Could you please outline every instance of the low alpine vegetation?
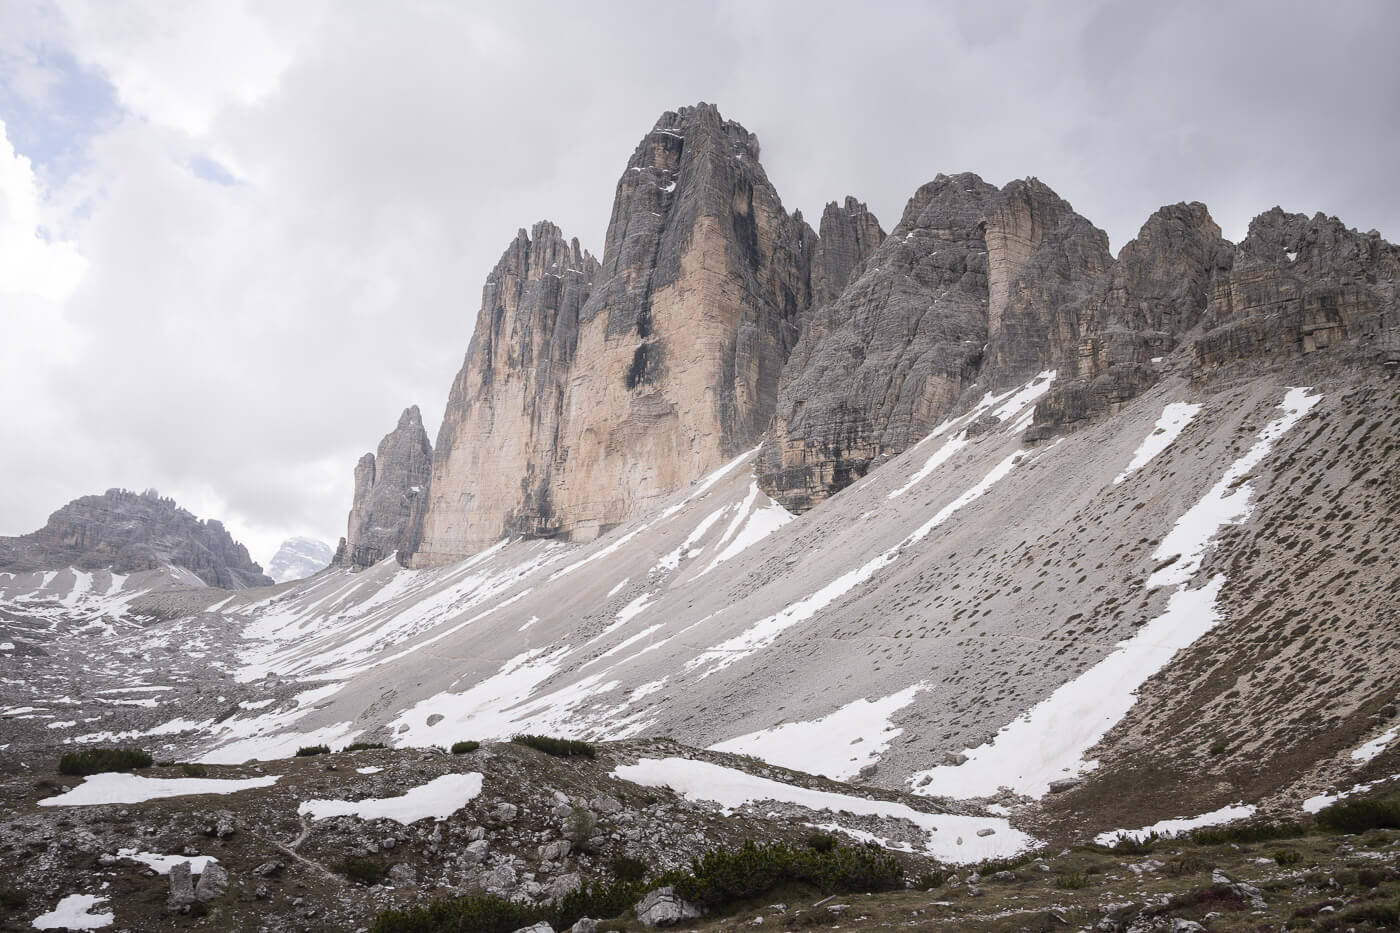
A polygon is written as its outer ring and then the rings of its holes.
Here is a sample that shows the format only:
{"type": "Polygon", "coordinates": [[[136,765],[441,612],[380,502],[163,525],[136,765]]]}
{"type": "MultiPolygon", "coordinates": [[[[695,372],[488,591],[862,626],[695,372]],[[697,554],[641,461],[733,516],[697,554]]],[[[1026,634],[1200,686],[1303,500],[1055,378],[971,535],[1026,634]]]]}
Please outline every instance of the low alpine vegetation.
{"type": "Polygon", "coordinates": [[[382,881],[387,877],[389,868],[382,862],[372,859],[352,856],[345,859],[335,866],[339,872],[351,880],[363,885],[371,886],[382,881]]]}
{"type": "Polygon", "coordinates": [[[150,767],[153,763],[152,756],[140,749],[102,748],[92,748],[66,754],[61,757],[58,767],[59,773],[67,775],[88,775],[150,767]]]}
{"type": "Polygon", "coordinates": [[[1376,829],[1400,829],[1400,795],[1390,797],[1341,800],[1320,811],[1317,818],[1321,826],[1340,833],[1357,834],[1376,829]]]}
{"type": "Polygon", "coordinates": [[[673,885],[682,898],[707,907],[717,907],[734,901],[760,896],[782,884],[792,882],[809,884],[826,894],[891,890],[904,887],[904,869],[900,862],[875,845],[835,846],[826,851],[794,847],[781,843],[757,844],[750,840],[738,849],[717,849],[694,861],[688,871],[672,871],[662,876],[657,883],[673,885]]]}
{"type": "Polygon", "coordinates": [[[450,749],[451,753],[455,755],[470,753],[480,748],[480,742],[473,740],[455,742],[450,749]]]}
{"type": "Polygon", "coordinates": [[[587,742],[530,734],[521,734],[513,737],[511,742],[530,747],[554,756],[563,757],[581,756],[592,759],[597,755],[594,746],[587,742]]]}
{"type": "Polygon", "coordinates": [[[348,745],[341,751],[346,752],[353,752],[362,750],[377,749],[383,749],[387,747],[384,743],[376,742],[356,742],[348,745]]]}
{"type": "Polygon", "coordinates": [[[299,748],[295,753],[297,757],[307,757],[325,754],[329,754],[331,750],[327,745],[323,745],[306,746],[299,748]]]}

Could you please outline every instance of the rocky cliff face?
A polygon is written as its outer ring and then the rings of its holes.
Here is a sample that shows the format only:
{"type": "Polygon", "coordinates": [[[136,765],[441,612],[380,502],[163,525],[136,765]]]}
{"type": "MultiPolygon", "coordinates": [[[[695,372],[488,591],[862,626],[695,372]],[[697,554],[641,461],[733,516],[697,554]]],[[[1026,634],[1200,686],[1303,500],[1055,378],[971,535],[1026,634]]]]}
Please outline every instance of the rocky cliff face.
{"type": "Polygon", "coordinates": [[[415,542],[412,518],[416,502],[426,493],[432,466],[432,448],[423,426],[417,405],[403,411],[396,427],[381,440],[376,453],[366,453],[355,467],[354,494],[347,524],[347,536],[340,541],[334,560],[337,566],[364,567],[397,552],[402,560],[412,553],[415,542]]]}
{"type": "Polygon", "coordinates": [[[815,310],[784,374],[770,438],[764,443],[757,471],[763,489],[790,509],[807,509],[865,473],[878,455],[904,448],[927,432],[976,376],[987,334],[988,266],[983,220],[998,201],[999,191],[972,174],[939,177],[915,193],[894,231],[865,262],[863,273],[831,304],[815,310]]]}
{"type": "Polygon", "coordinates": [[[273,582],[251,558],[246,548],[231,537],[219,520],[201,520],[151,489],[142,494],[114,488],[99,496],[87,496],[74,500],[52,514],[43,529],[18,537],[0,538],[0,571],[19,572],[73,568],[86,571],[109,568],[115,573],[126,574],[173,565],[191,570],[209,585],[231,589],[269,585],[273,582]]]}
{"type": "Polygon", "coordinates": [[[819,307],[834,302],[862,269],[866,260],[883,242],[885,234],[877,219],[864,203],[848,195],[840,206],[834,200],[826,205],[819,225],[819,236],[813,246],[810,277],[812,306],[819,307]]]}
{"type": "Polygon", "coordinates": [[[577,342],[580,312],[590,294],[599,263],[574,240],[567,241],[555,225],[542,221],[528,234],[521,229],[486,281],[477,327],[462,369],[453,384],[438,440],[429,493],[414,520],[422,528],[417,560],[423,563],[440,563],[483,549],[505,534],[535,536],[557,534],[560,522],[551,502],[551,486],[558,452],[560,420],[577,342]]]}
{"type": "Polygon", "coordinates": [[[821,236],[785,209],[761,167],[757,138],[707,104],[665,114],[637,147],[619,181],[601,265],[547,223],[519,236],[490,277],[468,358],[453,388],[439,440],[429,497],[418,520],[422,538],[414,563],[431,566],[479,551],[506,534],[589,539],[757,443],[774,411],[779,378],[812,300],[814,265],[824,294],[837,291],[880,234],[878,222],[856,201],[828,209],[821,236]]]}
{"type": "Polygon", "coordinates": [[[1078,322],[1078,346],[1061,363],[1060,377],[1037,409],[1031,439],[1042,439],[1069,425],[1117,411],[1119,407],[1158,380],[1160,362],[1176,348],[1179,338],[1196,327],[1205,312],[1215,280],[1230,270],[1234,252],[1201,202],[1163,206],[1148,219],[1135,239],[1124,245],[1113,268],[1096,283],[1078,322]]]}
{"type": "Polygon", "coordinates": [[[1232,270],[1216,280],[1204,323],[1206,331],[1193,345],[1193,374],[1199,379],[1250,359],[1298,356],[1349,343],[1362,359],[1383,361],[1400,351],[1396,338],[1400,330],[1400,248],[1387,242],[1375,231],[1364,234],[1346,227],[1335,216],[1290,214],[1276,208],[1256,217],[1236,251],[1232,270]]]}

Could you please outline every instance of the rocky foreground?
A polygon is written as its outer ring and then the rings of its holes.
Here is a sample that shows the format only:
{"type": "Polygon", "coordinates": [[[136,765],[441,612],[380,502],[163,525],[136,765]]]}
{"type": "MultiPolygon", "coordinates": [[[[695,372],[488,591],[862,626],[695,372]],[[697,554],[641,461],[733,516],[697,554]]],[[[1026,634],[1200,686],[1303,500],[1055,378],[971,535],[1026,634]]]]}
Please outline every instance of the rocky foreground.
{"type": "MultiPolygon", "coordinates": [[[[712,931],[747,926],[832,929],[1159,930],[1392,929],[1400,886],[1400,830],[1344,835],[1309,824],[1260,824],[1108,846],[1035,845],[1007,858],[954,864],[930,856],[915,822],[763,799],[724,808],[704,796],[724,797],[724,781],[702,792],[633,779],[657,761],[724,770],[742,780],[781,782],[815,796],[845,794],[852,809],[915,803],[929,818],[978,820],[967,811],[789,772],[733,756],[696,752],[666,739],[599,745],[596,758],[558,757],[509,742],[465,751],[362,749],[239,766],[158,765],[133,772],[59,777],[50,762],[0,780],[0,857],[8,868],[0,897],[0,929],[227,930],[399,930],[383,912],[474,893],[546,908],[587,885],[686,868],[708,851],[737,849],[747,840],[805,850],[829,831],[849,847],[861,838],[896,837],[890,854],[904,875],[890,890],[826,890],[815,884],[786,882],[762,893],[701,907],[663,887],[595,926],[581,920],[575,930],[637,930],[660,924],[712,931]]],[[[967,843],[996,838],[995,829],[967,833],[967,843]]]]}

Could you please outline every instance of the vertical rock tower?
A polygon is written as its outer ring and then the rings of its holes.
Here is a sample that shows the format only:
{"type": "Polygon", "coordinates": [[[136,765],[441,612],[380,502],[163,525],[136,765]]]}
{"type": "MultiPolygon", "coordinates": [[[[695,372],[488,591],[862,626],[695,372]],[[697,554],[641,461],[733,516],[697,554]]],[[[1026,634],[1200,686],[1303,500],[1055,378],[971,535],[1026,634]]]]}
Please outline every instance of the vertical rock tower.
{"type": "Polygon", "coordinates": [[[434,460],[430,492],[415,515],[416,566],[442,564],[481,550],[506,534],[589,540],[758,443],[774,412],[780,374],[797,340],[817,279],[824,296],[838,293],[881,236],[878,223],[854,198],[828,208],[820,237],[796,214],[789,216],[760,165],[757,137],[704,103],[664,114],[637,146],[618,183],[601,265],[547,222],[519,234],[488,279],[474,337],[451,393],[434,460]]]}
{"type": "Polygon", "coordinates": [[[432,450],[416,405],[404,410],[395,428],[381,440],[376,453],[366,453],[355,467],[354,497],[347,524],[347,536],[341,539],[333,563],[338,566],[365,567],[397,551],[402,562],[412,552],[414,542],[411,521],[415,503],[426,491],[432,463],[432,450]]]}

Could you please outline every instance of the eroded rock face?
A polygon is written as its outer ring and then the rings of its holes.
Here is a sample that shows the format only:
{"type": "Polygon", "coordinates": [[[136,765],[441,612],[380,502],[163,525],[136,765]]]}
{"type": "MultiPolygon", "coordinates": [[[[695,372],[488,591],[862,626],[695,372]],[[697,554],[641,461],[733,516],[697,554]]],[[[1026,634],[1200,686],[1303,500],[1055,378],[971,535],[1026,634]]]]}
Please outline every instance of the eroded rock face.
{"type": "Polygon", "coordinates": [[[381,440],[376,453],[366,453],[355,467],[354,497],[347,524],[347,536],[339,543],[334,563],[339,566],[366,567],[396,552],[403,558],[412,552],[414,543],[412,521],[414,503],[426,493],[432,466],[432,451],[416,405],[403,411],[396,427],[381,440]]]}
{"type": "Polygon", "coordinates": [[[102,495],[77,498],[52,514],[43,529],[18,537],[0,537],[0,570],[14,572],[61,569],[70,566],[83,571],[104,568],[124,574],[172,565],[189,569],[209,585],[232,589],[269,585],[273,582],[251,558],[245,546],[234,540],[218,520],[201,520],[153,490],[140,493],[113,488],[102,495]]]}
{"type": "Polygon", "coordinates": [[[819,308],[837,299],[847,286],[863,268],[866,260],[883,242],[885,234],[877,219],[864,203],[848,195],[841,206],[833,201],[826,205],[820,222],[819,236],[814,244],[811,263],[811,304],[819,308]]]}
{"type": "Polygon", "coordinates": [[[1364,358],[1400,350],[1394,343],[1400,324],[1397,289],[1400,285],[1400,248],[1383,240],[1375,230],[1364,234],[1346,227],[1335,216],[1291,214],[1275,208],[1255,218],[1244,241],[1237,247],[1232,270],[1215,283],[1205,321],[1206,332],[1193,345],[1193,376],[1201,379],[1233,364],[1262,357],[1276,358],[1307,354],[1351,342],[1364,358]]]}
{"type": "Polygon", "coordinates": [[[764,444],[757,470],[763,490],[794,511],[809,508],[865,473],[878,454],[902,449],[925,434],[952,406],[979,370],[987,332],[988,270],[983,220],[998,201],[999,191],[971,173],[937,177],[912,197],[898,226],[865,262],[863,271],[833,303],[813,311],[783,378],[771,434],[764,444]]]}
{"type": "Polygon", "coordinates": [[[577,341],[579,313],[590,294],[599,263],[574,240],[567,240],[555,225],[546,221],[518,234],[491,273],[483,289],[482,310],[462,369],[454,382],[439,435],[430,491],[415,522],[421,523],[421,540],[416,560],[424,565],[448,561],[487,547],[504,534],[535,536],[557,534],[560,522],[551,503],[551,485],[559,443],[559,426],[577,341]]]}
{"type": "Polygon", "coordinates": [[[1113,263],[1106,234],[1093,225],[1037,178],[1009,182],[986,219],[988,282],[987,349],[978,379],[990,389],[1019,383],[1069,357],[1078,339],[1080,312],[1093,285],[1113,263]]]}
{"type": "Polygon", "coordinates": [[[824,241],[784,208],[760,165],[758,139],[708,104],[664,114],[630,159],[618,186],[601,266],[547,224],[519,236],[488,282],[476,334],[446,410],[415,565],[438,564],[481,550],[507,533],[590,539],[756,444],[774,410],[779,378],[810,302],[813,254],[822,243],[824,287],[834,288],[879,228],[855,202],[824,241]]]}
{"type": "Polygon", "coordinates": [[[1097,282],[1079,318],[1077,347],[1060,364],[1059,379],[1037,408],[1031,439],[1046,438],[1065,426],[1109,414],[1158,380],[1160,373],[1158,362],[1174,350],[1181,336],[1195,328],[1203,316],[1216,279],[1230,270],[1234,252],[1202,203],[1194,202],[1163,206],[1150,217],[1135,239],[1125,244],[1111,270],[1097,282]]]}

